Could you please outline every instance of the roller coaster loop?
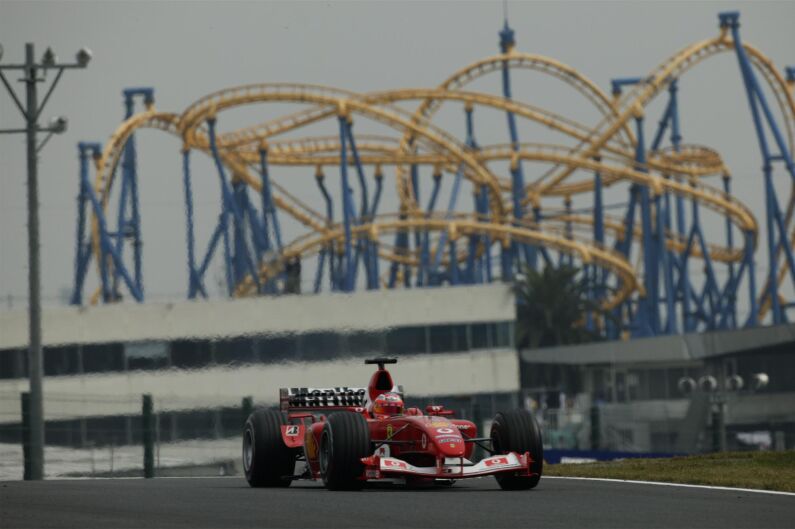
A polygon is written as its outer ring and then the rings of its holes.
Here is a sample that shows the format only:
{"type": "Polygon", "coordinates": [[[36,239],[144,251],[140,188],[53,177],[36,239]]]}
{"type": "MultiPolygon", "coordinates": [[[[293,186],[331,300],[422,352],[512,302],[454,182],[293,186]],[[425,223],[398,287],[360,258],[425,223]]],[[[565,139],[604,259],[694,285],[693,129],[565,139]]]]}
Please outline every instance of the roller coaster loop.
{"type": "Polygon", "coordinates": [[[149,127],[181,138],[187,250],[187,298],[209,297],[205,277],[216,253],[222,254],[226,293],[230,296],[278,295],[300,291],[300,268],[314,272],[312,291],[429,287],[513,280],[520,266],[574,265],[588,282],[588,296],[603,308],[587,317],[584,325],[608,338],[648,336],[786,322],[795,302],[785,296],[795,285],[795,163],[795,67],[779,71],[763,53],[740,39],[738,12],[719,13],[719,35],[683,48],[644,76],[613,79],[608,94],[576,69],[548,57],[516,51],[513,31],[506,22],[500,33],[500,53],[463,67],[434,88],[359,93],[322,86],[297,84],[256,84],[229,88],[207,95],[176,114],[155,110],[153,88],[132,88],[124,91],[124,120],[105,144],[79,143],[79,196],[73,304],[80,305],[93,260],[99,285],[87,302],[119,303],[125,293],[140,303],[145,300],[136,134],[149,127]],[[679,95],[686,72],[723,51],[735,55],[758,145],[765,196],[764,225],[760,228],[753,210],[731,193],[731,172],[718,152],[710,147],[682,143],[679,95]],[[573,89],[600,117],[590,125],[514,98],[514,76],[524,69],[573,89]],[[218,221],[202,254],[195,242],[192,156],[197,151],[212,160],[221,190],[218,221]],[[487,145],[476,141],[475,114],[501,113],[507,117],[507,143],[487,145]],[[244,108],[251,116],[285,104],[301,109],[229,132],[217,128],[229,111],[244,108]],[[317,207],[289,192],[286,182],[302,168],[312,168],[318,193],[317,207]],[[460,135],[440,125],[440,109],[463,108],[465,128],[460,135]],[[556,142],[534,143],[520,140],[520,131],[529,124],[549,129],[556,142]],[[385,180],[394,173],[397,211],[379,212],[385,180]],[[668,98],[653,134],[647,138],[647,110],[657,97],[668,98]],[[471,90],[475,81],[491,74],[500,75],[500,95],[471,90]],[[791,189],[783,204],[777,195],[773,171],[783,174],[791,189]],[[757,248],[770,265],[757,289],[757,248]],[[310,134],[309,129],[324,125],[337,131],[331,135],[310,134]],[[421,187],[430,185],[427,198],[421,202],[421,187]],[[719,186],[709,183],[712,175],[722,178],[719,186]],[[463,203],[467,191],[473,196],[471,206],[463,203]]]}

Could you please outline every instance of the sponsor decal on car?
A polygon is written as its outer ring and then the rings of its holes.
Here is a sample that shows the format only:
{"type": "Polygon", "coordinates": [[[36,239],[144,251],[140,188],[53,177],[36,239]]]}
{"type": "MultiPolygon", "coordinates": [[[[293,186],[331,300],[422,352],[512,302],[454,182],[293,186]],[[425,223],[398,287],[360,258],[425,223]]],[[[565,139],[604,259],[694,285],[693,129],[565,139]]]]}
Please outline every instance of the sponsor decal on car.
{"type": "Polygon", "coordinates": [[[383,466],[387,468],[398,469],[406,470],[408,467],[407,463],[396,459],[388,458],[382,458],[381,461],[383,466]]]}
{"type": "Polygon", "coordinates": [[[421,439],[421,445],[422,449],[425,449],[427,446],[427,437],[425,433],[423,433],[421,439]]]}
{"type": "Polygon", "coordinates": [[[300,431],[300,427],[297,425],[288,425],[285,431],[285,435],[289,436],[290,437],[294,437],[298,435],[300,431]]]}
{"type": "Polygon", "coordinates": [[[456,427],[460,430],[467,430],[471,428],[471,425],[467,424],[457,424],[456,427]]]}
{"type": "Polygon", "coordinates": [[[450,444],[456,443],[460,443],[461,439],[453,437],[437,437],[435,441],[439,444],[451,443],[450,444]]]}
{"type": "Polygon", "coordinates": [[[450,434],[454,433],[455,430],[451,428],[437,428],[436,431],[437,433],[444,434],[450,434]]]}
{"type": "Polygon", "coordinates": [[[508,457],[504,456],[498,456],[496,457],[492,457],[483,460],[484,465],[489,468],[512,465],[508,457]]]}
{"type": "Polygon", "coordinates": [[[394,432],[393,427],[391,424],[388,424],[386,429],[387,437],[388,439],[392,437],[394,432]]]}
{"type": "Polygon", "coordinates": [[[364,403],[366,392],[365,388],[340,387],[324,388],[292,387],[294,388],[285,388],[288,405],[292,407],[318,407],[341,406],[351,406],[360,407],[364,403]]]}

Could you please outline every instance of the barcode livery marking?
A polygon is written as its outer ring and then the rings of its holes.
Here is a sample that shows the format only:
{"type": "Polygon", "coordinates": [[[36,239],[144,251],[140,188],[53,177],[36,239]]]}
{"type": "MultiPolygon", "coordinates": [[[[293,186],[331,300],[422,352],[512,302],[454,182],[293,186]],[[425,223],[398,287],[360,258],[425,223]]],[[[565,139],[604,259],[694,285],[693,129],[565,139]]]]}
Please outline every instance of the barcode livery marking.
{"type": "Polygon", "coordinates": [[[293,387],[295,388],[288,388],[287,396],[289,405],[296,407],[358,406],[364,405],[366,389],[362,388],[343,387],[323,388],[293,387]]]}

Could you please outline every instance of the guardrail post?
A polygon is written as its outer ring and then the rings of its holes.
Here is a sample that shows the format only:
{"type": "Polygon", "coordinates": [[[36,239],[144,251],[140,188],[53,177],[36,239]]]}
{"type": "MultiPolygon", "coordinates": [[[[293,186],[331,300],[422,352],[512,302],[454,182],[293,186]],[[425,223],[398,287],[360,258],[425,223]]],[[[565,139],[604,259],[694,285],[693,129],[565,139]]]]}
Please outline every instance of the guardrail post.
{"type": "Polygon", "coordinates": [[[30,450],[30,394],[27,392],[21,392],[21,416],[22,422],[21,437],[23,452],[24,469],[23,476],[23,480],[31,480],[32,466],[30,450]]]}
{"type": "Polygon", "coordinates": [[[600,450],[601,439],[600,410],[597,405],[593,405],[590,410],[590,438],[591,450],[600,450]]]}
{"type": "Polygon", "coordinates": [[[154,425],[153,402],[151,394],[144,394],[142,397],[142,429],[144,478],[152,478],[155,476],[154,465],[154,425]]]}
{"type": "Polygon", "coordinates": [[[247,396],[242,399],[241,405],[242,419],[241,423],[244,424],[253,410],[253,399],[251,396],[247,396]]]}

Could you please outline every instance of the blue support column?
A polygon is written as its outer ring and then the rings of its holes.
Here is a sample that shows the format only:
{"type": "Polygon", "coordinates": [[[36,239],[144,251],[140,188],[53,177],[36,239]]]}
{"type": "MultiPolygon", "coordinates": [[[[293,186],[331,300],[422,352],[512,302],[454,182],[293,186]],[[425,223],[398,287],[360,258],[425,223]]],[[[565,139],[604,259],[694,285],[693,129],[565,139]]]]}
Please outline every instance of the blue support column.
{"type": "Polygon", "coordinates": [[[347,127],[347,116],[344,112],[338,117],[340,132],[340,161],[341,183],[341,200],[343,211],[344,245],[343,280],[341,287],[341,291],[348,292],[352,291],[354,287],[353,282],[353,254],[351,225],[353,221],[352,218],[355,214],[352,210],[350,197],[351,191],[348,180],[347,137],[346,131],[347,127]]]}
{"type": "Polygon", "coordinates": [[[356,168],[360,186],[360,195],[359,222],[362,222],[369,212],[368,199],[368,190],[364,171],[358,152],[352,130],[352,122],[350,119],[346,121],[347,125],[346,129],[347,137],[354,162],[356,168]]]}
{"type": "MultiPolygon", "coordinates": [[[[605,241],[604,226],[603,182],[600,171],[594,172],[594,205],[592,214],[593,228],[593,237],[596,244],[603,247],[605,241]]],[[[606,273],[602,272],[596,265],[591,265],[590,295],[592,300],[599,302],[604,299],[606,291],[606,273]]],[[[605,319],[605,333],[609,338],[611,335],[610,329],[611,323],[605,319]]],[[[593,160],[598,163],[601,162],[601,157],[596,156],[593,160]]]]}
{"type": "Polygon", "coordinates": [[[264,242],[265,246],[264,251],[273,250],[272,246],[275,241],[276,251],[281,251],[282,245],[281,231],[276,208],[272,196],[272,187],[270,180],[269,168],[267,158],[268,153],[267,144],[263,142],[260,146],[259,152],[260,156],[260,171],[262,182],[261,193],[261,197],[263,213],[262,217],[263,221],[264,242]],[[273,235],[273,242],[269,233],[272,229],[273,235]]]}
{"type": "Polygon", "coordinates": [[[745,255],[744,259],[748,269],[749,301],[750,307],[749,314],[744,327],[756,327],[759,323],[758,314],[759,314],[757,298],[754,253],[754,242],[755,238],[753,232],[749,230],[745,232],[745,255]]]}
{"type": "MultiPolygon", "coordinates": [[[[737,328],[736,297],[736,286],[728,292],[728,299],[726,305],[725,311],[728,316],[728,328],[737,328]]],[[[730,252],[734,249],[734,244],[732,224],[731,219],[727,216],[725,220],[726,236],[726,245],[730,252]]],[[[724,191],[727,197],[731,195],[730,182],[730,174],[723,174],[722,176],[724,191]]],[[[735,285],[735,266],[733,262],[728,262],[728,282],[735,285]]]]}
{"type": "MultiPolygon", "coordinates": [[[[666,334],[673,334],[677,333],[675,302],[675,292],[673,274],[673,262],[672,257],[666,246],[666,231],[667,227],[666,218],[668,214],[668,201],[662,199],[669,197],[657,195],[654,198],[654,203],[656,215],[655,222],[655,240],[657,247],[657,261],[658,273],[661,266],[663,283],[665,291],[666,322],[663,328],[661,315],[659,324],[661,327],[657,330],[666,334]]],[[[658,306],[663,300],[659,298],[659,291],[658,294],[658,306]]]]}
{"type": "Polygon", "coordinates": [[[268,149],[267,144],[263,142],[260,146],[259,152],[260,160],[260,174],[262,182],[260,193],[263,213],[262,215],[264,243],[264,250],[267,252],[271,250],[271,243],[269,231],[269,218],[274,209],[272,199],[270,186],[268,164],[267,160],[268,154],[268,149]]]}
{"type": "MultiPolygon", "coordinates": [[[[514,156],[511,161],[512,191],[513,214],[516,224],[524,218],[524,207],[522,203],[525,197],[525,187],[523,169],[521,160],[518,156],[514,156]]],[[[517,260],[518,265],[519,256],[523,255],[526,263],[535,269],[535,246],[512,241],[510,248],[503,249],[503,259],[517,260]]],[[[514,32],[509,26],[506,18],[503,29],[499,32],[500,42],[500,49],[503,54],[509,54],[515,46],[514,32]]],[[[515,114],[509,111],[506,112],[509,134],[512,150],[516,153],[520,150],[520,146],[515,114]]],[[[502,90],[504,98],[512,100],[512,91],[510,73],[510,65],[508,60],[502,60],[502,90]]],[[[505,265],[502,270],[506,270],[505,265]]]]}
{"type": "MultiPolygon", "coordinates": [[[[454,178],[447,209],[444,218],[449,219],[453,218],[463,177],[463,165],[459,165],[454,178]]],[[[440,231],[435,254],[430,266],[431,272],[436,272],[439,268],[441,264],[443,252],[448,239],[448,235],[446,231],[440,231]]]]}
{"type": "Polygon", "coordinates": [[[459,270],[457,260],[457,252],[456,241],[451,239],[448,244],[449,246],[449,258],[448,275],[450,284],[454,286],[459,284],[460,280],[459,275],[459,270]]]}
{"type": "MultiPolygon", "coordinates": [[[[83,184],[88,180],[89,166],[89,155],[96,157],[101,156],[101,144],[81,142],[78,145],[79,169],[79,191],[77,199],[78,207],[78,217],[76,241],[75,268],[75,276],[72,295],[70,301],[71,305],[82,305],[82,292],[89,263],[92,255],[91,240],[85,241],[86,209],[89,203],[88,191],[83,184]]],[[[105,290],[103,284],[103,295],[105,290]]]]}
{"type": "MultiPolygon", "coordinates": [[[[352,120],[348,119],[346,129],[347,137],[360,185],[360,201],[359,216],[355,223],[359,225],[366,222],[370,212],[370,208],[368,204],[368,191],[366,179],[364,171],[356,145],[352,127],[352,120]]],[[[377,284],[377,279],[371,276],[373,269],[370,264],[371,260],[372,245],[370,240],[363,238],[357,240],[354,264],[354,278],[353,282],[355,286],[359,265],[359,258],[363,257],[367,288],[370,289],[376,288],[372,285],[377,284]]]]}
{"type": "MultiPolygon", "coordinates": [[[[659,314],[658,291],[659,282],[657,266],[657,246],[654,242],[650,193],[649,187],[643,184],[640,188],[641,209],[640,207],[643,238],[644,276],[644,284],[646,292],[645,300],[641,302],[638,313],[642,334],[657,334],[659,330],[659,314]]],[[[636,152],[636,170],[647,174],[643,119],[642,115],[637,117],[635,118],[637,139],[636,152]]]]}
{"type": "Polygon", "coordinates": [[[106,302],[114,300],[110,288],[110,280],[107,270],[106,261],[110,259],[134,298],[139,302],[143,302],[143,295],[126,269],[122,260],[115,247],[108,231],[106,218],[103,209],[90,184],[86,168],[81,173],[81,183],[83,190],[91,204],[98,223],[101,261],[100,265],[103,287],[103,297],[106,302]]]}
{"type": "MultiPolygon", "coordinates": [[[[315,176],[317,184],[323,196],[326,206],[326,226],[330,228],[333,224],[333,203],[330,195],[324,184],[324,173],[319,165],[316,170],[315,176]]],[[[333,241],[327,245],[325,252],[329,255],[328,264],[328,272],[331,291],[338,290],[339,286],[336,281],[335,264],[335,258],[336,254],[333,241]]],[[[320,289],[320,283],[322,275],[322,262],[318,264],[318,268],[316,273],[315,290],[316,294],[320,289]]]]}
{"type": "MultiPolygon", "coordinates": [[[[567,194],[564,199],[564,208],[566,216],[570,217],[572,213],[572,198],[567,194]]],[[[573,238],[572,223],[570,219],[565,222],[564,232],[567,240],[572,240],[573,238]]],[[[572,267],[573,265],[573,256],[570,252],[568,254],[561,252],[561,262],[566,264],[567,266],[572,267]]]]}
{"type": "Polygon", "coordinates": [[[217,148],[215,128],[216,124],[215,116],[207,119],[209,144],[219,176],[222,198],[222,217],[225,258],[227,266],[227,283],[229,292],[232,296],[236,284],[243,280],[244,270],[248,271],[259,292],[261,288],[258,270],[252,258],[242,233],[244,223],[243,214],[239,207],[238,202],[232,189],[227,180],[226,173],[217,148]],[[232,260],[228,229],[228,221],[230,214],[233,220],[233,225],[235,241],[241,241],[240,246],[235,242],[236,255],[238,249],[240,254],[236,260],[240,261],[236,265],[232,260]]]}
{"type": "MultiPolygon", "coordinates": [[[[420,251],[420,264],[417,276],[417,286],[424,286],[437,285],[438,283],[436,276],[437,268],[431,268],[430,261],[430,234],[429,230],[425,230],[420,251]]],[[[433,175],[433,186],[430,198],[425,213],[426,218],[431,218],[434,211],[440,188],[442,173],[440,167],[435,167],[433,175]]],[[[437,254],[439,253],[437,248],[437,254]]]]}
{"type": "Polygon", "coordinates": [[[235,281],[234,272],[234,263],[230,241],[229,230],[229,215],[223,196],[222,199],[222,211],[220,215],[219,224],[221,228],[221,233],[223,249],[224,263],[224,269],[228,296],[233,297],[235,281]]]}
{"type": "Polygon", "coordinates": [[[376,183],[376,188],[373,199],[368,221],[373,222],[377,214],[378,208],[380,204],[380,199],[382,194],[383,186],[383,173],[379,164],[375,170],[374,176],[376,183]]]}
{"type": "MultiPolygon", "coordinates": [[[[483,282],[483,266],[482,259],[478,259],[476,255],[482,242],[485,246],[485,238],[478,234],[473,234],[469,236],[469,243],[466,268],[466,281],[472,284],[483,282]]],[[[479,147],[475,138],[474,127],[474,108],[471,102],[467,102],[464,109],[465,111],[466,135],[465,145],[473,151],[477,151],[479,147]]],[[[480,203],[480,193],[476,186],[473,195],[476,215],[479,216],[482,209],[480,203]]],[[[487,245],[483,250],[488,251],[487,245]]]]}
{"type": "Polygon", "coordinates": [[[249,251],[245,236],[245,213],[244,194],[246,190],[245,184],[239,181],[235,181],[232,185],[232,196],[236,209],[240,212],[239,216],[235,215],[233,218],[233,253],[234,275],[236,283],[240,281],[245,277],[247,265],[247,259],[249,259],[249,251]]]}
{"type": "Polygon", "coordinates": [[[201,293],[206,299],[207,295],[198,276],[195,263],[195,248],[194,233],[193,210],[193,201],[190,170],[190,149],[185,145],[182,150],[183,160],[183,178],[185,202],[186,222],[187,258],[188,270],[188,299],[194,299],[197,293],[201,293]]]}
{"type": "MultiPolygon", "coordinates": [[[[773,322],[779,324],[786,321],[786,316],[778,298],[778,245],[783,248],[788,259],[792,259],[792,249],[789,242],[789,236],[780,220],[780,211],[772,180],[773,162],[782,161],[791,178],[795,183],[795,165],[785,140],[771,111],[764,93],[760,86],[739,34],[739,12],[719,13],[720,27],[731,30],[735,50],[743,80],[762,156],[766,195],[767,236],[769,265],[767,296],[770,298],[773,322]],[[773,139],[773,143],[778,149],[778,154],[773,153],[768,142],[765,123],[773,139]],[[776,231],[780,240],[776,243],[776,231]]],[[[795,284],[795,270],[790,269],[792,279],[795,284]]]]}
{"type": "MultiPolygon", "coordinates": [[[[138,186],[135,136],[133,133],[129,138],[124,148],[121,164],[122,168],[122,186],[117,225],[117,252],[123,259],[123,239],[130,238],[133,250],[134,279],[139,291],[143,294],[144,290],[142,271],[142,243],[138,186]],[[126,218],[127,200],[129,192],[129,200],[130,216],[126,218]]],[[[146,108],[150,108],[154,102],[154,90],[150,88],[127,88],[123,92],[125,111],[125,121],[134,115],[135,97],[142,97],[146,108]]],[[[119,271],[114,271],[114,292],[118,281],[119,271]]]]}
{"type": "MultiPolygon", "coordinates": [[[[491,256],[491,249],[492,241],[489,234],[484,234],[483,238],[484,250],[483,254],[485,274],[485,280],[487,283],[491,283],[493,279],[491,256]]],[[[480,210],[479,215],[481,219],[487,219],[489,211],[488,190],[487,186],[483,185],[480,187],[479,194],[480,210]]]]}

